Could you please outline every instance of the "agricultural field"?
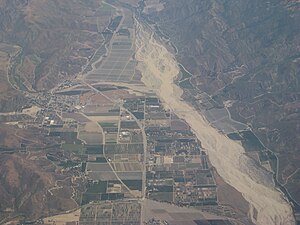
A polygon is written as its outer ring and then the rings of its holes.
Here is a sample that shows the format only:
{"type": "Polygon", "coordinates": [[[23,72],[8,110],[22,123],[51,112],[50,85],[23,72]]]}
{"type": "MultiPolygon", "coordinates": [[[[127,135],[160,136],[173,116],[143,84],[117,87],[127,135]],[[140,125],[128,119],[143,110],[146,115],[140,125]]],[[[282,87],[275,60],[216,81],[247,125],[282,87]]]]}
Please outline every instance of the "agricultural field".
{"type": "Polygon", "coordinates": [[[126,224],[139,225],[141,224],[140,217],[141,209],[141,205],[137,202],[126,202],[108,203],[104,203],[100,205],[91,204],[83,207],[81,211],[80,218],[80,224],[97,224],[101,225],[112,224],[126,224]]]}
{"type": "Polygon", "coordinates": [[[110,154],[108,155],[115,154],[142,154],[143,152],[143,144],[118,144],[116,145],[105,145],[104,152],[105,150],[105,154],[110,154]]]}
{"type": "Polygon", "coordinates": [[[95,145],[102,144],[103,142],[103,140],[102,133],[98,132],[89,132],[81,131],[78,136],[78,138],[84,142],[85,143],[89,145],[95,145]]]}
{"type": "Polygon", "coordinates": [[[109,40],[110,40],[110,44],[103,48],[102,47],[103,54],[95,55],[89,66],[89,72],[85,75],[85,79],[90,82],[104,81],[125,82],[138,82],[140,77],[136,75],[135,68],[137,64],[134,58],[135,48],[134,42],[135,40],[135,33],[133,27],[134,22],[132,17],[132,13],[129,9],[124,8],[121,13],[113,17],[108,27],[104,32],[104,36],[109,40]]]}

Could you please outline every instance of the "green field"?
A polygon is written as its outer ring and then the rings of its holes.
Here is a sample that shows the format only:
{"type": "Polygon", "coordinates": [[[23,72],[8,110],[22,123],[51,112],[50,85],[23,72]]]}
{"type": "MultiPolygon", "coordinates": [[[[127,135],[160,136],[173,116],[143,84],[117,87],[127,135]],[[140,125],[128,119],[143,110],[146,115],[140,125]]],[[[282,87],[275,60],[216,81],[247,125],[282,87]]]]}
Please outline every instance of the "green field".
{"type": "Polygon", "coordinates": [[[88,186],[86,193],[106,193],[107,187],[107,181],[99,181],[99,183],[91,184],[88,186]]]}
{"type": "Polygon", "coordinates": [[[245,150],[248,151],[261,151],[265,149],[261,142],[260,141],[254,134],[252,131],[243,131],[241,132],[240,133],[241,137],[243,137],[243,139],[242,143],[245,147],[245,150]]]}
{"type": "Polygon", "coordinates": [[[179,82],[179,86],[182,88],[187,89],[193,89],[194,88],[190,82],[189,79],[186,79],[186,80],[179,82]]]}
{"type": "Polygon", "coordinates": [[[124,184],[130,189],[133,190],[137,190],[142,191],[142,180],[123,180],[124,184]]]}
{"type": "Polygon", "coordinates": [[[60,135],[61,139],[65,141],[68,144],[80,144],[81,142],[81,141],[77,139],[77,132],[61,132],[60,135]]]}
{"type": "Polygon", "coordinates": [[[85,149],[84,145],[80,144],[69,144],[66,143],[62,144],[62,149],[66,151],[73,152],[79,154],[84,154],[85,150],[85,149]]]}
{"type": "Polygon", "coordinates": [[[240,141],[244,139],[239,135],[241,134],[234,132],[236,133],[230,133],[227,135],[230,139],[235,140],[239,140],[240,141]]]}
{"type": "Polygon", "coordinates": [[[192,76],[192,74],[188,73],[183,67],[182,65],[178,65],[180,66],[180,81],[182,81],[188,78],[191,78],[192,76]]]}
{"type": "Polygon", "coordinates": [[[96,157],[96,162],[103,163],[107,163],[107,161],[105,157],[96,157]]]}
{"type": "Polygon", "coordinates": [[[69,160],[65,161],[61,161],[58,165],[64,168],[70,168],[76,166],[80,164],[79,162],[76,162],[69,160]]]}
{"type": "Polygon", "coordinates": [[[118,127],[118,123],[116,122],[112,123],[99,123],[100,126],[104,128],[109,127],[118,127]]]}
{"type": "Polygon", "coordinates": [[[156,192],[154,193],[150,193],[150,199],[151,199],[163,202],[173,202],[173,192],[156,192]]]}
{"type": "Polygon", "coordinates": [[[86,153],[89,154],[103,154],[103,145],[86,145],[86,153]]]}

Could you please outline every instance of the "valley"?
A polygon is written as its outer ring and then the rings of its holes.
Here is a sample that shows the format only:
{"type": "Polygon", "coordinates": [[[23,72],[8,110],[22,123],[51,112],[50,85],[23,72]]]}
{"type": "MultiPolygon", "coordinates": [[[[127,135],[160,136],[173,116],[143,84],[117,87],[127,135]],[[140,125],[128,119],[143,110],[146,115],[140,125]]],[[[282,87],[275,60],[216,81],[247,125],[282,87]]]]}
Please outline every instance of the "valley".
{"type": "MultiPolygon", "coordinates": [[[[4,13],[14,22],[2,21],[0,41],[0,68],[2,80],[0,106],[0,155],[2,176],[0,182],[0,195],[4,200],[0,205],[0,223],[11,224],[153,224],[295,224],[298,214],[298,183],[297,150],[291,150],[297,141],[293,139],[284,154],[273,143],[282,141],[281,129],[269,127],[275,121],[268,113],[276,110],[276,118],[287,111],[286,135],[295,128],[291,123],[297,118],[298,59],[292,48],[295,44],[293,37],[281,48],[289,47],[292,60],[271,58],[282,63],[280,71],[289,75],[277,84],[272,71],[272,81],[262,80],[260,73],[269,73],[269,66],[263,67],[258,59],[251,61],[247,53],[252,51],[251,46],[237,59],[238,47],[229,41],[236,32],[241,35],[239,44],[244,45],[244,33],[238,29],[249,25],[241,23],[230,28],[231,21],[223,14],[232,1],[223,5],[217,1],[206,0],[199,3],[189,0],[187,4],[180,0],[173,5],[169,0],[163,1],[150,0],[62,1],[56,5],[50,2],[33,0],[12,2],[1,0],[1,4],[10,9],[4,13]],[[187,37],[184,30],[190,22],[202,26],[187,37]],[[25,14],[21,29],[14,33],[9,26],[18,27],[17,18],[25,14]],[[274,97],[275,90],[282,90],[280,100],[274,97]],[[25,32],[29,32],[22,42],[18,41],[25,32]],[[183,17],[173,18],[175,12],[183,17]],[[286,97],[289,103],[282,104],[286,97]]],[[[277,11],[279,16],[288,16],[287,12],[278,10],[280,4],[269,4],[270,16],[277,11]]],[[[230,8],[235,16],[245,9],[239,5],[230,8]]],[[[289,3],[289,13],[298,18],[293,4],[289,3]]],[[[264,48],[266,55],[279,46],[273,46],[264,48]]],[[[292,27],[288,31],[290,35],[298,34],[292,27]]]]}

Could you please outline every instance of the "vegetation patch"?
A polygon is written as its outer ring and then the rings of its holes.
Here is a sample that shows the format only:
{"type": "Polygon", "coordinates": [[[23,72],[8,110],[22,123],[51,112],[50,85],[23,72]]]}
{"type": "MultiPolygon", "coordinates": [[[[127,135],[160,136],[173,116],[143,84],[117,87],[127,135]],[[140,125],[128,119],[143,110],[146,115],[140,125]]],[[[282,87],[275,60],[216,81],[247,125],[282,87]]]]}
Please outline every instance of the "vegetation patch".
{"type": "Polygon", "coordinates": [[[66,144],[81,144],[81,141],[77,139],[77,132],[61,132],[60,135],[61,139],[65,141],[66,144]]]}
{"type": "Polygon", "coordinates": [[[107,163],[107,161],[105,157],[96,157],[96,162],[103,163],[107,163]]]}
{"type": "Polygon", "coordinates": [[[108,27],[109,29],[115,31],[116,29],[119,25],[123,17],[122,16],[118,16],[113,19],[112,20],[108,27]]]}
{"type": "Polygon", "coordinates": [[[194,88],[192,84],[191,84],[189,79],[186,79],[186,80],[179,82],[179,86],[182,88],[187,89],[193,89],[194,88]]]}
{"type": "Polygon", "coordinates": [[[88,184],[88,185],[86,193],[106,193],[107,187],[107,181],[99,181],[98,183],[94,183],[88,184]]]}
{"type": "Polygon", "coordinates": [[[240,141],[244,139],[238,134],[240,133],[235,133],[237,132],[233,133],[229,133],[227,136],[231,139],[234,140],[239,140],[240,141]]]}
{"type": "Polygon", "coordinates": [[[242,143],[244,146],[246,150],[251,151],[261,151],[265,149],[261,142],[259,140],[254,134],[252,131],[244,131],[240,132],[241,137],[243,137],[242,143]]]}
{"type": "Polygon", "coordinates": [[[192,77],[192,74],[191,74],[184,69],[182,65],[179,65],[180,69],[180,81],[183,81],[184,80],[192,77]]]}
{"type": "Polygon", "coordinates": [[[124,184],[130,189],[133,190],[137,190],[142,191],[142,180],[123,180],[124,184]]]}
{"type": "Polygon", "coordinates": [[[62,161],[59,163],[59,167],[60,166],[64,168],[71,168],[79,165],[80,163],[76,161],[68,160],[66,161],[62,161]]]}
{"type": "Polygon", "coordinates": [[[62,149],[66,151],[73,152],[79,154],[83,154],[85,149],[84,145],[80,144],[69,144],[65,143],[63,144],[62,145],[62,149]]]}
{"type": "Polygon", "coordinates": [[[132,112],[132,113],[136,118],[140,120],[144,119],[145,115],[144,117],[144,112],[132,112]]]}
{"type": "Polygon", "coordinates": [[[86,148],[86,153],[89,154],[103,154],[103,145],[94,145],[96,146],[91,145],[87,145],[86,148]]]}
{"type": "Polygon", "coordinates": [[[162,202],[173,202],[173,192],[154,192],[156,193],[151,193],[150,195],[150,199],[151,199],[162,202]]]}
{"type": "Polygon", "coordinates": [[[118,123],[116,122],[111,122],[107,123],[99,123],[101,127],[105,128],[110,127],[118,127],[118,123]]]}

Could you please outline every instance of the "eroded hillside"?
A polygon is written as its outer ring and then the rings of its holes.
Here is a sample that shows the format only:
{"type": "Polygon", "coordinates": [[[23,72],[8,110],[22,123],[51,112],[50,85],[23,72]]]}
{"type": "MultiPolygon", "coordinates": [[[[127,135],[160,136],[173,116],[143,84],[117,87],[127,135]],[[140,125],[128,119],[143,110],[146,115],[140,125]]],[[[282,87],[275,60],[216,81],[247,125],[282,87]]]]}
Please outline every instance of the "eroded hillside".
{"type": "Polygon", "coordinates": [[[108,24],[114,9],[96,0],[88,1],[79,0],[65,1],[41,1],[31,0],[15,1],[1,0],[0,5],[0,41],[9,45],[19,47],[19,52],[15,57],[10,59],[9,78],[13,86],[17,89],[33,91],[36,90],[47,90],[55,85],[61,80],[81,72],[82,68],[89,60],[104,41],[102,33],[104,26],[108,24]]]}

